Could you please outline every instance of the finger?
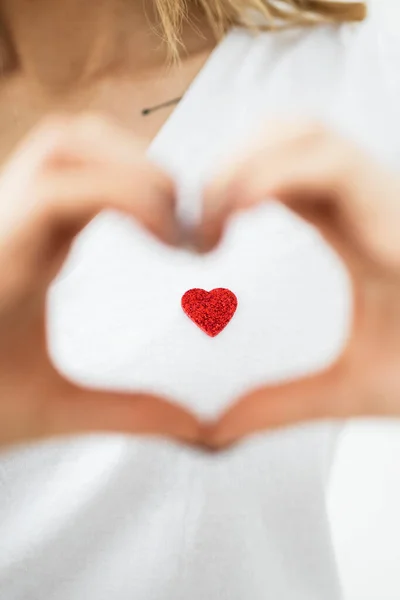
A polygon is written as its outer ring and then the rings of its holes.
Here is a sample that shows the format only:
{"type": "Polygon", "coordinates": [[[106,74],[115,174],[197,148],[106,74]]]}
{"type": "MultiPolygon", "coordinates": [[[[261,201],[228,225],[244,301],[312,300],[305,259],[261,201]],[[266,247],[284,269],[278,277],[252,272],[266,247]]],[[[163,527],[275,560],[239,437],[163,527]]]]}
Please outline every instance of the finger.
{"type": "Polygon", "coordinates": [[[164,399],[143,393],[131,394],[104,392],[76,387],[72,385],[67,385],[65,392],[46,407],[47,414],[42,418],[41,431],[41,437],[81,434],[99,432],[110,432],[127,434],[160,436],[175,439],[190,444],[195,444],[199,441],[200,427],[196,418],[184,409],[164,399]]]}
{"type": "Polygon", "coordinates": [[[22,204],[30,203],[27,195],[32,189],[33,180],[47,159],[59,146],[68,127],[68,120],[53,117],[39,128],[35,128],[18,147],[10,158],[3,166],[1,170],[0,189],[1,200],[0,205],[0,230],[6,232],[15,217],[20,212],[22,204]]]}
{"type": "MultiPolygon", "coordinates": [[[[98,213],[105,209],[117,210],[132,216],[154,235],[167,244],[175,244],[178,238],[177,227],[171,207],[171,199],[154,190],[146,178],[122,168],[76,170],[58,175],[41,177],[30,193],[35,196],[30,210],[23,217],[14,215],[14,222],[8,223],[7,234],[2,238],[3,256],[4,260],[13,260],[14,267],[21,266],[21,276],[25,281],[27,272],[30,279],[37,277],[39,271],[47,281],[46,265],[57,263],[60,267],[58,251],[62,250],[64,258],[73,239],[98,213]]],[[[53,271],[49,276],[54,277],[53,271]]]]}
{"type": "Polygon", "coordinates": [[[324,372],[295,382],[282,385],[264,387],[254,391],[241,398],[233,407],[227,410],[217,422],[209,426],[204,436],[207,444],[211,447],[218,448],[226,447],[239,441],[244,438],[265,430],[271,430],[296,424],[301,422],[328,419],[344,418],[356,410],[356,394],[351,392],[348,386],[343,384],[343,377],[339,366],[324,372]]]}
{"type": "Polygon", "coordinates": [[[176,243],[178,232],[173,210],[174,194],[172,189],[167,190],[163,185],[158,186],[154,179],[151,166],[142,161],[137,163],[134,170],[116,166],[103,169],[95,167],[82,170],[74,170],[58,175],[43,177],[38,184],[36,193],[44,214],[57,222],[75,223],[79,227],[85,226],[99,211],[106,209],[121,211],[132,216],[154,235],[164,242],[170,244],[176,243]]]}
{"type": "Polygon", "coordinates": [[[268,199],[277,199],[314,225],[326,224],[326,217],[337,216],[337,211],[343,211],[353,217],[357,215],[365,224],[367,220],[372,224],[376,216],[372,206],[365,197],[366,185],[365,176],[367,171],[376,173],[376,165],[371,166],[369,161],[358,150],[337,136],[319,131],[316,133],[293,138],[284,137],[283,141],[265,144],[263,148],[258,148],[226,172],[209,187],[205,195],[203,219],[198,234],[202,249],[209,250],[218,242],[228,218],[236,211],[246,209],[268,199]]]}
{"type": "MultiPolygon", "coordinates": [[[[73,118],[63,136],[58,147],[51,157],[51,164],[66,165],[93,163],[100,165],[112,165],[132,167],[138,159],[142,160],[146,151],[146,143],[125,127],[123,127],[109,117],[101,114],[91,113],[73,118]]],[[[169,178],[164,173],[165,179],[169,178]]]]}
{"type": "Polygon", "coordinates": [[[4,202],[0,207],[0,219],[2,231],[9,231],[24,209],[36,209],[38,194],[34,194],[35,183],[40,175],[54,177],[55,166],[62,166],[67,170],[66,174],[70,175],[71,169],[98,168],[98,173],[103,169],[116,169],[115,176],[126,171],[125,179],[131,174],[131,190],[138,202],[149,203],[149,210],[145,212],[148,216],[151,210],[160,208],[150,201],[154,198],[163,199],[159,217],[156,213],[149,223],[165,221],[167,227],[155,229],[156,235],[170,226],[175,200],[175,191],[172,179],[159,168],[148,161],[144,154],[142,146],[130,133],[110,122],[99,117],[72,118],[55,116],[33,131],[24,143],[20,146],[4,169],[0,189],[3,198],[13,198],[12,206],[4,202]],[[165,207],[169,211],[166,218],[165,207]]]}
{"type": "MultiPolygon", "coordinates": [[[[50,166],[75,166],[79,164],[83,165],[87,163],[112,164],[131,166],[139,156],[143,157],[146,150],[144,141],[136,137],[128,129],[122,127],[108,117],[98,114],[88,114],[74,116],[67,114],[56,114],[48,117],[35,126],[18,146],[12,156],[3,167],[1,171],[9,171],[11,166],[22,161],[25,170],[33,171],[45,161],[50,166]]],[[[17,164],[20,169],[22,164],[17,164]]]]}
{"type": "MultiPolygon", "coordinates": [[[[125,168],[138,176],[138,188],[145,184],[153,189],[155,194],[163,195],[173,202],[175,198],[175,189],[173,180],[168,174],[148,159],[145,154],[146,150],[146,143],[110,118],[100,114],[89,114],[70,119],[69,126],[64,128],[62,135],[47,158],[47,165],[53,167],[102,166],[108,168],[112,167],[125,168]]],[[[50,126],[46,124],[46,129],[50,126]]]]}
{"type": "MultiPolygon", "coordinates": [[[[325,192],[329,189],[334,190],[337,177],[337,161],[333,161],[332,152],[327,153],[309,143],[307,150],[297,141],[290,140],[254,151],[220,176],[206,191],[204,199],[203,218],[198,234],[205,250],[210,249],[218,243],[228,219],[234,212],[247,209],[261,202],[272,199],[292,200],[294,191],[302,197],[304,202],[311,194],[316,198],[322,187],[325,192]]],[[[300,202],[297,206],[292,206],[295,211],[304,208],[304,204],[300,202]]]]}

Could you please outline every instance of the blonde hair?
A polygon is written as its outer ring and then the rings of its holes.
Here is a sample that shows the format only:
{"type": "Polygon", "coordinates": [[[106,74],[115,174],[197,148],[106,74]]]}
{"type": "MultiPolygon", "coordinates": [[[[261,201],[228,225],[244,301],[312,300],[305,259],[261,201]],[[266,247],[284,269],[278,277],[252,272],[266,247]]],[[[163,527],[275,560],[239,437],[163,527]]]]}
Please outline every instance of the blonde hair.
{"type": "Polygon", "coordinates": [[[173,55],[177,55],[181,40],[180,33],[183,22],[187,21],[191,2],[194,1],[201,11],[206,15],[217,38],[221,37],[229,27],[237,25],[255,30],[270,29],[280,27],[310,25],[321,23],[338,23],[363,21],[367,14],[366,3],[362,1],[332,0],[154,0],[160,19],[160,30],[173,55]],[[264,20],[265,25],[260,26],[260,17],[264,20]]]}

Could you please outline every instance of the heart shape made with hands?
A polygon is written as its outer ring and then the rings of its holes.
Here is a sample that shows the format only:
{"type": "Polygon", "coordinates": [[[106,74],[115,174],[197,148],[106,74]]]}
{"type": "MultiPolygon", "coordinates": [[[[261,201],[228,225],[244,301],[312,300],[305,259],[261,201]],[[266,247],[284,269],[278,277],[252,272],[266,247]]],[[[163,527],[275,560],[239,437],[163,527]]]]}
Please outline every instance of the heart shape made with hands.
{"type": "MultiPolygon", "coordinates": [[[[12,388],[18,403],[3,403],[1,442],[6,443],[58,434],[103,430],[162,435],[194,445],[222,448],[260,430],[306,420],[398,413],[397,361],[399,355],[398,316],[399,296],[397,215],[399,179],[376,165],[355,146],[318,126],[291,127],[271,136],[226,173],[205,192],[202,221],[189,240],[190,228],[178,227],[173,213],[175,190],[154,165],[144,164],[142,152],[126,135],[108,126],[83,127],[79,120],[77,130],[87,136],[82,156],[70,151],[83,143],[80,136],[70,138],[71,122],[50,129],[51,137],[34,136],[26,149],[10,162],[1,193],[16,200],[6,229],[4,258],[6,299],[0,348],[3,379],[12,388]],[[323,371],[285,383],[268,385],[247,393],[212,423],[204,423],[177,403],[143,393],[121,393],[87,389],[59,374],[46,349],[45,292],[60,268],[73,239],[91,219],[107,208],[137,217],[152,234],[171,246],[194,247],[205,253],[220,241],[226,221],[239,211],[251,209],[272,196],[320,232],[345,265],[352,284],[354,314],[346,343],[339,357],[323,371]],[[60,174],[47,186],[48,162],[65,165],[73,157],[73,164],[96,164],[96,168],[77,178],[75,187],[60,174]],[[17,276],[9,276],[9,260],[18,260],[17,276]],[[385,198],[385,206],[377,219],[377,198],[385,198]],[[38,184],[37,193],[31,193],[31,186],[38,184]],[[21,419],[24,410],[28,419],[21,419]]],[[[181,301],[186,314],[212,338],[228,324],[236,309],[236,299],[225,291],[194,290],[181,301]]]]}

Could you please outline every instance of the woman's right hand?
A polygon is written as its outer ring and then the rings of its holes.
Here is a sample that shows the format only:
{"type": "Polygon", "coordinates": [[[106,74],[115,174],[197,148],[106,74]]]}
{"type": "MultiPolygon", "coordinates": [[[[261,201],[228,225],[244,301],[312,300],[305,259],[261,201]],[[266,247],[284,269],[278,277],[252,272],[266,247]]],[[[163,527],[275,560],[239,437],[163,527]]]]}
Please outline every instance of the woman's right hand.
{"type": "Polygon", "coordinates": [[[173,244],[176,240],[176,227],[174,217],[174,187],[168,176],[146,160],[141,145],[125,131],[99,116],[54,118],[37,128],[4,167],[0,180],[0,446],[54,436],[97,431],[104,431],[164,435],[191,443],[196,442],[199,428],[196,419],[181,408],[163,399],[143,394],[125,394],[83,388],[64,378],[53,365],[47,352],[45,307],[48,288],[62,266],[75,236],[103,209],[114,209],[131,215],[165,243],[173,244]]]}

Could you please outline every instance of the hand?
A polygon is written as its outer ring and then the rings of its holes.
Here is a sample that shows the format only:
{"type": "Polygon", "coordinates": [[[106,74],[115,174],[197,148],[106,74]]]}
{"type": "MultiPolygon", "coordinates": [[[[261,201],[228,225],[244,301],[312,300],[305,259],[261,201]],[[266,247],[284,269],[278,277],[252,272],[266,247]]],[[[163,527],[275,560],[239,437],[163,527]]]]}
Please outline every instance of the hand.
{"type": "Polygon", "coordinates": [[[268,198],[277,199],[318,229],[343,260],[350,274],[354,291],[353,324],[346,348],[336,362],[325,371],[282,385],[269,386],[252,392],[242,398],[208,430],[208,443],[216,447],[229,445],[254,432],[310,420],[366,416],[400,416],[400,178],[377,164],[356,147],[321,126],[307,126],[281,128],[273,135],[265,136],[257,147],[220,177],[207,191],[203,221],[198,233],[203,250],[209,250],[219,241],[226,221],[232,213],[251,207],[268,198]]]}
{"type": "Polygon", "coordinates": [[[193,443],[198,439],[198,421],[182,409],[160,398],[143,394],[122,394],[81,388],[60,375],[49,359],[46,340],[45,307],[48,287],[62,266],[74,238],[102,209],[114,209],[131,215],[165,243],[173,243],[177,240],[173,210],[174,188],[170,179],[146,160],[140,144],[114,125],[96,117],[55,119],[38,128],[18,150],[4,169],[0,181],[0,446],[52,436],[94,431],[161,434],[193,443]]]}

